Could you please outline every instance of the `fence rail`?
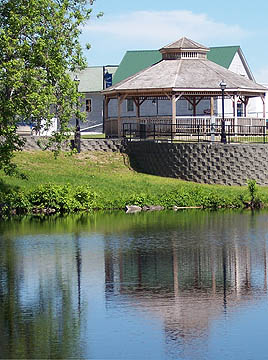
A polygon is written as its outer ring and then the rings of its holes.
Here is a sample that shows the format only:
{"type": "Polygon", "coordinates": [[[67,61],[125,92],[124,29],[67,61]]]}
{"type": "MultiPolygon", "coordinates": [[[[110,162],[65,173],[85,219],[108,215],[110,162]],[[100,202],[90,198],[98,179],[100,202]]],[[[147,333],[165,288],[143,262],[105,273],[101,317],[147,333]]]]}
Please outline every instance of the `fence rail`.
{"type": "MultiPolygon", "coordinates": [[[[152,140],[158,142],[166,141],[175,142],[222,142],[222,126],[219,124],[198,124],[180,123],[174,124],[168,123],[152,124],[123,123],[123,137],[128,138],[128,140],[152,140]]],[[[225,125],[226,143],[268,143],[266,126],[248,125],[235,125],[225,125]]]]}

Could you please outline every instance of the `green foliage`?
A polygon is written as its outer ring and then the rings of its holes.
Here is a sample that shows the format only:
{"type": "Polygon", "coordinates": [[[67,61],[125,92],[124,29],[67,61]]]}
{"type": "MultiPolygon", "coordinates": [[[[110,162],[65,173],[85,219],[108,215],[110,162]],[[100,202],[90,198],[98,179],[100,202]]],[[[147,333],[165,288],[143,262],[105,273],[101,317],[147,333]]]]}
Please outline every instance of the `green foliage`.
{"type": "Polygon", "coordinates": [[[71,117],[75,115],[81,118],[82,114],[76,110],[76,106],[79,95],[75,84],[70,75],[70,71],[83,68],[86,64],[79,41],[82,25],[91,17],[93,0],[1,0],[0,5],[0,137],[0,167],[9,175],[16,173],[16,167],[12,161],[14,152],[23,148],[24,142],[17,134],[17,129],[20,123],[26,124],[33,123],[37,132],[43,127],[48,128],[53,118],[57,117],[59,124],[59,130],[49,139],[47,146],[57,153],[62,143],[68,136],[69,130],[68,125],[71,117]]]}
{"type": "Polygon", "coordinates": [[[250,207],[250,208],[254,209],[262,207],[262,201],[260,197],[257,193],[257,188],[256,181],[254,180],[248,180],[247,182],[248,186],[248,190],[250,198],[250,200],[249,202],[245,202],[246,207],[250,207]]]}
{"type": "Polygon", "coordinates": [[[98,197],[96,193],[92,191],[90,187],[88,186],[79,186],[74,189],[74,193],[73,194],[74,198],[79,204],[79,210],[87,210],[96,209],[98,206],[98,197]]]}
{"type": "Polygon", "coordinates": [[[23,192],[16,189],[4,191],[0,192],[0,215],[36,213],[46,214],[57,213],[68,213],[86,210],[92,210],[97,208],[97,197],[96,193],[92,191],[90,187],[86,186],[71,187],[70,185],[57,185],[47,184],[45,185],[41,185],[29,192],[23,192]]]}
{"type": "MultiPolygon", "coordinates": [[[[20,167],[28,176],[28,181],[23,181],[13,177],[8,177],[1,173],[3,181],[0,181],[0,201],[1,207],[5,206],[8,213],[18,207],[18,212],[31,212],[35,209],[53,209],[58,213],[64,213],[96,209],[106,210],[111,209],[124,209],[126,205],[160,205],[171,210],[173,206],[184,207],[199,207],[211,209],[222,208],[243,208],[250,204],[251,198],[249,190],[245,187],[216,186],[196,184],[175,179],[158,177],[134,172],[127,166],[122,155],[116,153],[94,152],[75,154],[71,157],[61,154],[55,161],[51,152],[36,151],[31,153],[27,152],[21,152],[17,154],[15,159],[20,167]],[[24,193],[30,204],[19,204],[20,194],[5,198],[5,193],[24,193]]],[[[264,206],[268,204],[268,191],[266,187],[262,187],[256,191],[256,185],[253,185],[252,192],[255,199],[259,199],[264,206]]]]}
{"type": "Polygon", "coordinates": [[[96,194],[88,187],[75,187],[73,188],[69,185],[53,185],[49,184],[47,185],[41,185],[41,186],[29,193],[29,200],[31,204],[34,208],[41,209],[52,209],[56,212],[64,213],[73,212],[81,210],[90,210],[96,207],[96,194]]]}
{"type": "Polygon", "coordinates": [[[47,184],[49,185],[42,185],[32,191],[29,195],[29,199],[33,207],[40,209],[53,209],[58,212],[68,212],[78,207],[78,203],[75,201],[74,197],[70,196],[71,190],[69,186],[65,186],[53,185],[47,184]]]}
{"type": "Polygon", "coordinates": [[[256,181],[254,180],[249,180],[247,181],[249,194],[250,194],[251,202],[254,202],[256,195],[257,189],[256,185],[256,181]]]}
{"type": "Polygon", "coordinates": [[[31,205],[28,198],[27,194],[21,191],[15,190],[15,191],[8,190],[10,191],[0,193],[0,216],[3,215],[8,215],[13,213],[16,214],[25,214],[31,209],[31,205]]]}

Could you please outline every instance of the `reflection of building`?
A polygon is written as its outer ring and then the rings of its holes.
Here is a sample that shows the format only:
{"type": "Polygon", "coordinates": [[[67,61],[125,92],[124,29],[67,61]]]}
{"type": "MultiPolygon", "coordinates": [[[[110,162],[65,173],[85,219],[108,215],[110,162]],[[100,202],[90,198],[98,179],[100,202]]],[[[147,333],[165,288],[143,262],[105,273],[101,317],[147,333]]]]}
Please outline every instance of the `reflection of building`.
{"type": "Polygon", "coordinates": [[[114,249],[108,242],[106,250],[105,263],[107,303],[120,302],[120,296],[138,311],[147,312],[154,316],[164,320],[166,337],[186,343],[194,338],[206,335],[210,327],[211,321],[234,308],[243,304],[255,302],[254,292],[265,294],[266,290],[267,276],[266,250],[264,241],[258,249],[248,243],[241,244],[232,239],[224,245],[215,243],[210,245],[200,242],[199,246],[189,244],[188,246],[174,230],[173,234],[172,247],[154,250],[141,245],[136,247],[133,243],[133,250],[121,248],[114,249]]]}

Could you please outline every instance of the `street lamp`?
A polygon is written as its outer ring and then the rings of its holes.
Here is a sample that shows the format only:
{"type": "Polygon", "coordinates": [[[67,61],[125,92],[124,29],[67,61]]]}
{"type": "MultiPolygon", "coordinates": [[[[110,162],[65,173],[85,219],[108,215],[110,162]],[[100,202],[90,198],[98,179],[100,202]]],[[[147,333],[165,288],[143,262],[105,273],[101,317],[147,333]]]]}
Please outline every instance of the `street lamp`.
{"type": "MultiPolygon", "coordinates": [[[[76,122],[75,131],[74,142],[74,146],[76,149],[79,154],[81,150],[81,139],[80,126],[77,112],[76,114],[76,122]]],[[[77,75],[76,75],[74,79],[75,85],[76,83],[77,93],[78,91],[80,80],[77,75]]],[[[77,98],[77,102],[76,107],[77,105],[77,111],[78,113],[79,103],[79,98],[77,98]]]]}
{"type": "Polygon", "coordinates": [[[225,126],[224,109],[224,92],[226,88],[227,85],[226,84],[224,81],[225,80],[222,80],[219,85],[221,89],[222,93],[222,114],[221,131],[221,143],[226,143],[226,137],[225,126]]]}

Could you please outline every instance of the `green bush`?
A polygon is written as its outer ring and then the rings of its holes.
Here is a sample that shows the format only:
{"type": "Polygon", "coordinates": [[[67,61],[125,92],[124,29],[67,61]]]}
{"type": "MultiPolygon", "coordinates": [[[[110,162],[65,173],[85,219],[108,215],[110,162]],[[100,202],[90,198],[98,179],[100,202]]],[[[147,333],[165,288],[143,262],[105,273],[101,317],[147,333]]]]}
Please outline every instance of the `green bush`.
{"type": "Polygon", "coordinates": [[[3,215],[8,215],[11,213],[21,214],[25,214],[31,209],[31,205],[28,198],[27,194],[24,193],[20,191],[14,190],[12,191],[10,190],[5,193],[3,192],[0,193],[0,205],[1,209],[0,216],[2,212],[3,215]]]}
{"type": "Polygon", "coordinates": [[[268,194],[262,194],[260,195],[256,193],[256,184],[250,181],[248,190],[237,191],[237,189],[221,188],[213,188],[196,184],[189,184],[181,186],[177,188],[162,188],[154,192],[148,187],[140,192],[130,193],[124,189],[120,189],[116,191],[112,188],[105,192],[94,192],[90,186],[55,185],[51,184],[41,185],[27,192],[20,191],[16,188],[11,191],[11,188],[3,189],[0,193],[0,215],[7,215],[11,213],[23,214],[26,213],[67,213],[97,209],[104,210],[112,210],[123,209],[128,205],[148,206],[153,205],[160,205],[167,209],[171,209],[173,206],[190,207],[194,206],[213,209],[222,208],[244,208],[246,203],[250,204],[258,202],[268,203],[268,194]]]}
{"type": "Polygon", "coordinates": [[[90,187],[88,186],[79,186],[74,189],[74,199],[80,204],[79,209],[80,210],[86,210],[95,209],[99,207],[98,204],[98,200],[97,202],[98,197],[96,193],[92,191],[90,187]]]}
{"type": "Polygon", "coordinates": [[[81,210],[90,210],[96,207],[96,194],[89,189],[91,188],[79,186],[74,188],[69,185],[55,185],[49,184],[47,185],[42,185],[30,192],[29,196],[29,200],[32,206],[39,209],[53,209],[57,212],[65,213],[68,212],[73,212],[81,210]]]}
{"type": "Polygon", "coordinates": [[[248,186],[248,190],[250,199],[247,203],[245,200],[244,204],[245,202],[246,207],[249,207],[253,209],[259,208],[263,206],[261,196],[258,194],[256,182],[255,180],[248,180],[247,182],[248,186]]]}

